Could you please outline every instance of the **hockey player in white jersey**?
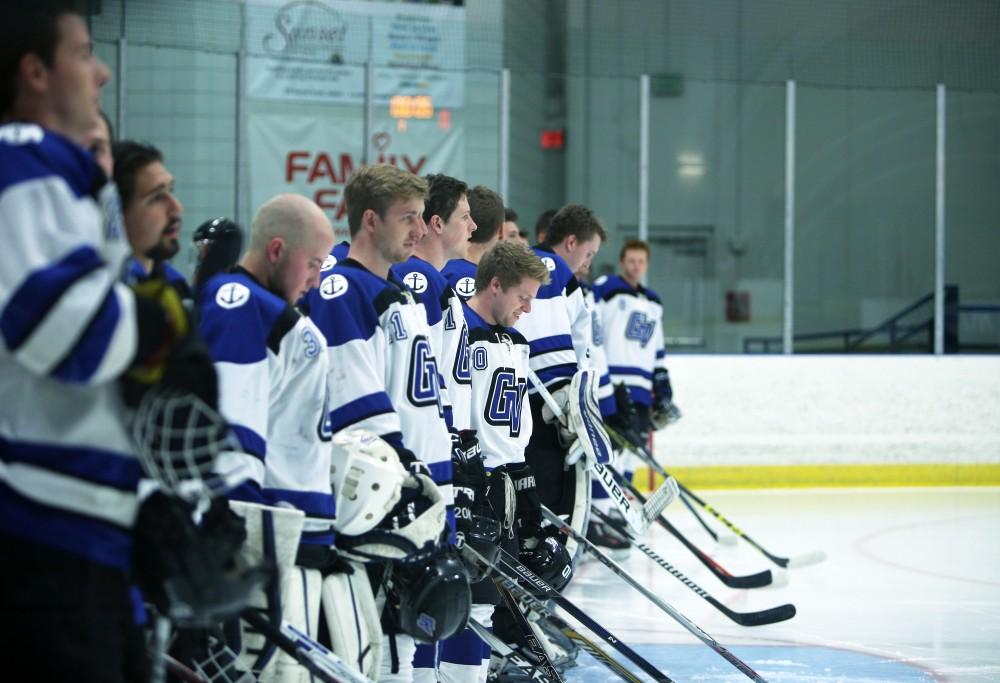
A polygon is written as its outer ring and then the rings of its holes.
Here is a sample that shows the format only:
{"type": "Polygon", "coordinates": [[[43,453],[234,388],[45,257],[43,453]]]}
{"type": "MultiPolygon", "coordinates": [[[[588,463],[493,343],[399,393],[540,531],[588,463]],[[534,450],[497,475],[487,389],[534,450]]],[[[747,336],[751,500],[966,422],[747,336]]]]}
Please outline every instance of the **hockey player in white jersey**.
{"type": "MultiPolygon", "coordinates": [[[[518,241],[502,241],[482,257],[477,272],[476,293],[465,305],[469,329],[472,382],[472,421],[481,439],[483,463],[487,471],[488,503],[501,527],[501,545],[529,568],[539,570],[560,589],[568,582],[570,557],[554,538],[542,535],[539,497],[532,468],[525,462],[525,451],[534,428],[532,413],[525,402],[529,384],[528,375],[530,348],[528,341],[514,326],[522,316],[530,313],[539,288],[551,281],[548,269],[528,247],[518,241]],[[516,502],[512,508],[508,502],[512,496],[516,502]]],[[[441,680],[457,683],[473,683],[484,678],[488,661],[476,661],[474,644],[479,640],[474,634],[468,633],[467,659],[441,665],[441,680]]],[[[506,607],[498,607],[492,623],[498,635],[512,641],[516,639],[506,607]]],[[[499,595],[494,591],[487,596],[494,605],[499,603],[499,595]]],[[[490,609],[478,606],[484,622],[490,609]]],[[[476,509],[483,502],[473,499],[471,508],[476,509]]]]}
{"type": "Polygon", "coordinates": [[[86,24],[72,3],[41,0],[29,3],[4,3],[0,12],[0,112],[5,123],[0,127],[0,324],[0,570],[0,634],[6,678],[119,683],[146,680],[145,644],[136,619],[143,606],[134,599],[132,557],[141,468],[125,424],[119,381],[128,372],[144,379],[157,378],[210,399],[215,390],[215,373],[206,354],[187,356],[189,373],[179,378],[173,371],[174,350],[187,339],[190,322],[172,289],[154,287],[144,299],[118,280],[128,253],[117,190],[87,151],[77,144],[98,121],[99,94],[110,73],[94,54],[86,24]]]}
{"type": "MultiPolygon", "coordinates": [[[[200,327],[220,375],[220,405],[241,448],[222,454],[217,467],[238,485],[228,494],[236,511],[247,519],[250,530],[258,529],[257,518],[264,516],[274,524],[274,538],[249,536],[255,552],[267,557],[264,548],[272,546],[287,549],[283,557],[268,557],[278,565],[278,582],[273,593],[258,596],[257,606],[268,610],[273,619],[286,621],[308,633],[317,633],[322,575],[332,561],[334,502],[330,481],[330,434],[326,422],[328,363],[325,338],[312,321],[294,309],[294,303],[319,282],[320,267],[335,241],[331,224],[317,204],[300,195],[288,194],[273,197],[258,210],[251,225],[249,249],[237,266],[210,279],[200,292],[200,327]],[[300,513],[292,515],[284,508],[292,508],[300,513]]],[[[288,654],[261,645],[261,637],[244,626],[240,644],[244,665],[261,674],[261,680],[298,681],[303,671],[288,654]]]]}
{"type": "MultiPolygon", "coordinates": [[[[553,219],[546,232],[546,242],[532,248],[550,270],[551,282],[540,289],[531,313],[521,317],[516,327],[528,340],[531,347],[531,368],[551,393],[557,396],[581,367],[590,367],[589,350],[592,340],[591,317],[585,305],[582,291],[573,273],[590,262],[607,236],[602,224],[587,207],[571,204],[562,208],[553,219]]],[[[529,386],[529,397],[535,426],[525,454],[538,480],[543,503],[557,513],[573,516],[576,527],[582,531],[582,518],[590,507],[578,505],[587,495],[590,484],[578,481],[575,468],[567,468],[567,446],[551,413],[543,414],[544,401],[535,388],[529,386]]]]}
{"type": "MultiPolygon", "coordinates": [[[[605,352],[612,382],[616,387],[619,410],[610,423],[623,434],[631,434],[637,445],[645,447],[650,429],[660,429],[680,416],[672,401],[673,393],[666,365],[662,325],[662,306],[658,294],[641,284],[649,264],[649,246],[641,240],[627,240],[622,248],[619,260],[620,274],[598,278],[594,284],[594,294],[602,324],[605,352]]],[[[622,465],[625,475],[630,478],[635,466],[635,458],[626,453],[622,465]]],[[[604,543],[602,539],[615,536],[598,527],[594,529],[593,540],[604,543]]],[[[610,540],[611,544],[618,546],[619,540],[610,540]]]]}
{"type": "MultiPolygon", "coordinates": [[[[402,463],[415,471],[428,470],[449,504],[451,500],[451,440],[446,423],[439,371],[424,310],[409,290],[390,273],[391,266],[407,260],[427,231],[423,216],[427,185],[425,180],[388,165],[363,167],[346,185],[345,196],[352,239],[347,258],[338,262],[307,297],[309,314],[327,338],[331,370],[329,377],[331,430],[363,428],[382,437],[395,448],[402,463]]],[[[412,681],[415,636],[432,641],[450,635],[425,619],[418,625],[404,619],[414,611],[403,609],[407,597],[393,590],[379,593],[384,602],[383,627],[386,633],[380,681],[412,681]]],[[[411,563],[392,567],[391,574],[414,576],[447,556],[436,550],[418,567],[411,563]]],[[[382,573],[372,569],[373,587],[381,585],[382,573]]],[[[464,610],[467,617],[469,595],[466,582],[464,610]]],[[[461,609],[460,603],[444,607],[461,609]]],[[[347,540],[338,536],[338,547],[347,540]]],[[[434,598],[422,591],[420,597],[434,598]]]]}

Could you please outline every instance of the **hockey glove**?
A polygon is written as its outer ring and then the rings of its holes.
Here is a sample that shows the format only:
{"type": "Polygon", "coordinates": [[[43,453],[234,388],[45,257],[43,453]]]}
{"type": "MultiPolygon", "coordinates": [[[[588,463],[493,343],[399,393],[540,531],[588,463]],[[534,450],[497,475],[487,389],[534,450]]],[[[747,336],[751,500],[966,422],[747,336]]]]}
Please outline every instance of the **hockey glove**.
{"type": "Polygon", "coordinates": [[[472,429],[451,432],[452,452],[452,461],[455,466],[459,463],[463,463],[477,461],[481,464],[481,447],[478,439],[476,430],[472,429]]]}
{"type": "Polygon", "coordinates": [[[616,412],[607,418],[608,424],[629,443],[637,448],[644,448],[646,440],[643,435],[644,425],[640,425],[640,415],[634,402],[632,401],[628,387],[623,383],[615,384],[614,393],[616,408],[616,412]]]}
{"type": "Polygon", "coordinates": [[[541,515],[541,503],[536,488],[535,476],[531,468],[524,462],[523,464],[508,465],[507,472],[514,487],[516,498],[516,509],[515,518],[518,534],[521,540],[536,538],[540,535],[541,515]]]}
{"type": "Polygon", "coordinates": [[[543,420],[548,424],[554,424],[557,428],[560,445],[565,449],[569,449],[577,438],[576,434],[569,426],[566,416],[569,408],[570,392],[570,386],[567,384],[559,389],[552,392],[552,397],[561,410],[563,416],[560,420],[546,402],[542,405],[542,412],[543,420]]]}
{"type": "Polygon", "coordinates": [[[679,410],[672,403],[673,393],[668,370],[664,368],[655,368],[653,375],[652,391],[653,400],[650,412],[650,425],[653,430],[659,430],[680,419],[681,415],[679,410]]]}

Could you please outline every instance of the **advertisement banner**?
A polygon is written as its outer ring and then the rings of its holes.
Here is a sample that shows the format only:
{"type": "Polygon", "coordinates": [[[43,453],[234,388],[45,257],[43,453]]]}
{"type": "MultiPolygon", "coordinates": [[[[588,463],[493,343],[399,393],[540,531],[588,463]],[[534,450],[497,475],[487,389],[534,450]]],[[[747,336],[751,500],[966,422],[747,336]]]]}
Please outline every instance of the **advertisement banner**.
{"type": "MultiPolygon", "coordinates": [[[[354,117],[323,117],[268,113],[253,113],[248,116],[250,193],[251,212],[274,195],[283,192],[296,192],[311,198],[327,213],[334,225],[338,241],[348,238],[347,216],[343,193],[346,182],[362,164],[364,135],[363,122],[354,117]]],[[[464,177],[464,153],[461,124],[453,123],[445,130],[432,120],[410,120],[404,132],[399,131],[396,122],[387,120],[377,124],[372,140],[375,151],[374,163],[388,163],[419,175],[441,172],[458,177],[464,177]]]]}
{"type": "Polygon", "coordinates": [[[359,2],[348,0],[253,0],[246,5],[247,95],[256,99],[357,104],[364,101],[366,82],[365,63],[375,66],[374,102],[387,105],[392,96],[428,96],[437,108],[461,108],[464,98],[464,7],[402,3],[359,2]]]}

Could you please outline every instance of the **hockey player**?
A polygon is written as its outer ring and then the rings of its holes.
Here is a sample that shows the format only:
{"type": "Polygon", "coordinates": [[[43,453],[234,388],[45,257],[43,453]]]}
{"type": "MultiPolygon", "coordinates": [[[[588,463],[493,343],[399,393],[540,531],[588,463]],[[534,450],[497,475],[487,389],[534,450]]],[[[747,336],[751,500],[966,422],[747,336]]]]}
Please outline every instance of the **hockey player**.
{"type": "Polygon", "coordinates": [[[414,250],[414,255],[404,262],[392,266],[392,273],[417,296],[424,307],[431,334],[431,346],[439,363],[448,392],[446,419],[456,432],[469,429],[468,400],[467,329],[462,312],[461,301],[440,271],[450,259],[464,258],[471,236],[477,228],[470,211],[466,183],[446,175],[433,174],[426,176],[429,190],[423,216],[428,232],[414,250]]]}
{"type": "Polygon", "coordinates": [[[166,280],[186,299],[191,299],[190,289],[183,275],[167,262],[179,252],[179,238],[183,206],[174,194],[174,179],[164,165],[161,151],[149,144],[126,140],[113,144],[114,179],[121,195],[125,226],[132,249],[133,257],[129,266],[130,275],[137,281],[153,275],[154,268],[162,267],[166,280]]]}
{"type": "MultiPolygon", "coordinates": [[[[362,167],[344,188],[352,239],[347,258],[338,262],[307,297],[308,312],[327,338],[331,369],[329,381],[331,427],[334,432],[351,428],[363,428],[379,435],[395,448],[403,465],[416,471],[428,470],[443,492],[446,502],[451,503],[451,440],[445,420],[439,372],[423,307],[391,272],[391,266],[407,260],[427,231],[423,216],[427,185],[425,180],[388,165],[362,167]]],[[[401,623],[401,597],[391,592],[380,597],[384,603],[383,628],[386,633],[380,679],[387,681],[412,681],[415,638],[401,629],[413,626],[401,623]]],[[[381,575],[373,570],[373,587],[381,584],[381,575]]]]}
{"type": "MultiPolygon", "coordinates": [[[[530,351],[528,341],[513,327],[520,317],[530,312],[539,288],[550,281],[549,271],[529,248],[517,241],[502,241],[484,255],[477,270],[476,293],[465,305],[469,328],[472,387],[472,421],[480,437],[484,464],[489,473],[490,502],[502,528],[502,544],[516,556],[523,548],[536,551],[541,536],[539,499],[533,472],[525,462],[525,449],[533,430],[532,416],[524,402],[529,382],[527,375],[530,351]],[[508,510],[505,502],[508,477],[516,495],[515,510],[508,510]]],[[[488,665],[488,651],[485,660],[477,667],[472,656],[463,662],[447,663],[443,659],[441,667],[442,680],[466,683],[474,683],[488,665]]],[[[498,626],[501,633],[508,634],[509,619],[501,618],[498,626]]],[[[498,594],[494,591],[484,591],[492,604],[498,604],[498,594]]],[[[469,633],[468,638],[475,642],[479,639],[469,633]]]]}
{"type": "MultiPolygon", "coordinates": [[[[627,396],[618,389],[621,414],[610,422],[624,432],[633,432],[640,445],[645,446],[649,431],[663,428],[680,414],[672,402],[673,393],[666,365],[662,326],[662,306],[656,293],[641,284],[649,265],[649,246],[641,240],[627,240],[620,251],[619,275],[605,276],[595,281],[594,291],[604,333],[604,343],[612,384],[627,387],[627,396]]],[[[634,469],[633,459],[627,456],[622,468],[628,478],[634,469]]]]}
{"type": "Polygon", "coordinates": [[[475,292],[476,268],[483,255],[502,239],[502,228],[504,217],[503,201],[497,193],[484,186],[477,186],[469,192],[469,203],[473,219],[478,227],[470,237],[465,256],[449,260],[441,272],[463,301],[467,301],[475,292]]]}
{"type": "Polygon", "coordinates": [[[113,131],[110,121],[104,112],[100,110],[98,122],[81,142],[82,146],[90,152],[99,166],[108,178],[113,178],[113,158],[112,151],[113,131]]]}
{"type": "MultiPolygon", "coordinates": [[[[315,633],[319,617],[321,573],[330,567],[334,502],[330,481],[330,434],[326,426],[328,363],[325,338],[310,319],[300,314],[293,305],[311,288],[318,284],[321,265],[333,244],[333,228],[321,209],[305,197],[285,193],[266,202],[253,217],[248,251],[236,267],[209,280],[200,291],[200,327],[220,374],[220,406],[240,444],[240,450],[222,454],[217,468],[237,485],[229,494],[230,499],[276,509],[266,513],[274,520],[275,540],[252,541],[291,547],[293,552],[278,564],[280,595],[269,595],[264,602],[280,617],[308,633],[315,633]],[[282,508],[301,510],[300,516],[288,515],[282,508]]],[[[273,648],[260,654],[245,651],[243,663],[257,671],[265,671],[270,680],[297,680],[297,664],[284,652],[272,658],[273,648]]],[[[233,505],[240,514],[248,517],[260,507],[233,505]]]]}
{"type": "Polygon", "coordinates": [[[99,94],[110,73],[93,52],[86,24],[71,2],[36,1],[28,3],[3,3],[0,15],[0,107],[4,123],[0,128],[0,232],[4,245],[0,260],[0,550],[0,637],[7,676],[43,681],[98,681],[109,683],[146,680],[145,645],[136,618],[142,607],[134,599],[131,553],[141,470],[126,426],[118,379],[129,371],[211,397],[216,377],[208,357],[188,354],[183,378],[174,373],[174,349],[185,340],[189,322],[173,290],[161,287],[144,299],[117,280],[130,250],[124,234],[117,190],[87,151],[78,145],[97,122],[99,94]]]}
{"type": "MultiPolygon", "coordinates": [[[[585,206],[572,204],[564,207],[554,216],[546,232],[546,242],[533,249],[550,271],[551,282],[540,289],[531,314],[521,317],[516,326],[531,345],[531,368],[549,391],[563,402],[571,379],[581,367],[590,367],[589,348],[592,342],[591,320],[583,299],[583,293],[573,273],[589,263],[607,236],[599,220],[585,206]]],[[[535,387],[529,386],[529,397],[535,426],[524,456],[538,479],[542,502],[555,512],[572,516],[576,528],[580,529],[587,509],[583,504],[589,482],[577,481],[576,471],[566,466],[572,462],[572,451],[568,452],[567,434],[561,434],[555,419],[535,387]]]]}

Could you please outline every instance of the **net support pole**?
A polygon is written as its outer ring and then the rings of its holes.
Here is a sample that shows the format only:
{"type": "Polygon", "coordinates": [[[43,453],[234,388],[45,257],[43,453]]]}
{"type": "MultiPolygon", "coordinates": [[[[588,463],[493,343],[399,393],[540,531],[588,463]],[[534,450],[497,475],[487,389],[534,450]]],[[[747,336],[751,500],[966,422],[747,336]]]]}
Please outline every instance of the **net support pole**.
{"type": "Polygon", "coordinates": [[[510,173],[509,162],[510,136],[510,70],[504,67],[500,73],[498,112],[499,116],[499,184],[500,194],[507,206],[511,205],[509,194],[509,177],[510,173]]]}
{"type": "Polygon", "coordinates": [[[940,82],[936,87],[936,170],[935,193],[935,251],[934,260],[935,266],[934,283],[934,355],[944,354],[944,331],[945,317],[944,313],[945,251],[945,122],[946,87],[940,82]]]}
{"type": "Polygon", "coordinates": [[[784,289],[783,312],[783,354],[788,355],[794,353],[794,267],[795,205],[795,155],[796,133],[796,82],[789,79],[786,83],[786,140],[784,242],[784,289]]]}
{"type": "Polygon", "coordinates": [[[125,124],[126,108],[125,104],[126,88],[127,39],[122,35],[117,42],[117,60],[115,80],[116,96],[115,126],[117,139],[126,139],[126,129],[125,124]]]}
{"type": "MultiPolygon", "coordinates": [[[[649,229],[648,220],[649,166],[649,137],[650,77],[646,73],[639,77],[639,170],[638,207],[638,239],[648,242],[649,229]]],[[[643,284],[646,284],[646,276],[643,276],[643,284]]]]}
{"type": "Polygon", "coordinates": [[[375,160],[375,154],[373,149],[375,70],[373,47],[373,21],[369,17],[368,24],[368,52],[365,70],[366,81],[365,96],[364,131],[363,164],[372,164],[375,160]]]}
{"type": "Polygon", "coordinates": [[[245,161],[246,127],[247,123],[246,100],[246,51],[242,46],[236,53],[236,95],[235,160],[235,178],[234,215],[240,225],[249,225],[247,218],[243,213],[244,204],[245,161]]]}

